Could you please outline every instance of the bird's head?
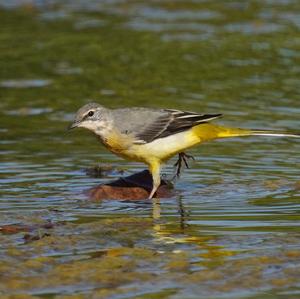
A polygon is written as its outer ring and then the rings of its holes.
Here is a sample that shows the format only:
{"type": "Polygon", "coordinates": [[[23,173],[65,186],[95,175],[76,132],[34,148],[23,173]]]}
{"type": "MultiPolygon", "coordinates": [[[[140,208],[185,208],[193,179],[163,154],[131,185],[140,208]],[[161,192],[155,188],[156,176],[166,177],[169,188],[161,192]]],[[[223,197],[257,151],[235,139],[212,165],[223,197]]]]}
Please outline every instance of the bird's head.
{"type": "Polygon", "coordinates": [[[73,129],[78,127],[82,127],[90,130],[99,135],[100,135],[102,130],[106,128],[108,124],[108,113],[109,115],[108,109],[102,106],[97,103],[88,103],[79,109],[76,114],[73,122],[69,127],[69,129],[73,129]]]}

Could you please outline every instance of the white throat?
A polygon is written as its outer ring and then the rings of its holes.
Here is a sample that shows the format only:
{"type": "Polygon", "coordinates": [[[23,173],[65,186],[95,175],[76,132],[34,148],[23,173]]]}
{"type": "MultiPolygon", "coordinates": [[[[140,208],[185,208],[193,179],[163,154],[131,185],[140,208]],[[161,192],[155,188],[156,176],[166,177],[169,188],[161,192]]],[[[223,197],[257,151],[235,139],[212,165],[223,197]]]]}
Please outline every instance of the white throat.
{"type": "Polygon", "coordinates": [[[102,138],[104,138],[108,135],[111,130],[111,123],[104,121],[100,120],[98,121],[86,120],[78,125],[80,126],[78,127],[82,127],[87,129],[91,131],[97,135],[102,138]]]}

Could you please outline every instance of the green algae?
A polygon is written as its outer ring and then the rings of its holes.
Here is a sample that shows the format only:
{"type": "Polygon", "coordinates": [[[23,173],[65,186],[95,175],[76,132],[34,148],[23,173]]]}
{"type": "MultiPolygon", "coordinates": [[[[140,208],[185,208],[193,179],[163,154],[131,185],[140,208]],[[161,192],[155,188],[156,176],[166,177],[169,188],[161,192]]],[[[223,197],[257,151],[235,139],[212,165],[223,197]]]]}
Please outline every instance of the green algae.
{"type": "MultiPolygon", "coordinates": [[[[208,294],[212,291],[218,293],[235,292],[245,289],[254,291],[258,288],[273,288],[280,289],[290,287],[298,283],[299,269],[294,267],[300,260],[300,252],[296,249],[292,250],[263,252],[259,255],[250,255],[251,251],[240,253],[226,250],[221,246],[211,245],[212,239],[192,236],[179,242],[171,244],[165,239],[158,239],[159,246],[152,245],[145,247],[143,242],[155,227],[145,219],[129,218],[112,220],[107,219],[95,221],[89,223],[67,224],[63,226],[54,226],[50,236],[20,247],[8,247],[6,251],[6,260],[0,263],[1,282],[0,286],[2,294],[30,294],[43,295],[45,291],[51,289],[51,296],[64,299],[63,295],[59,295],[62,290],[76,291],[83,294],[74,295],[70,294],[64,298],[81,298],[96,297],[107,298],[116,295],[129,294],[133,298],[167,298],[178,293],[183,289],[193,288],[197,285],[201,285],[202,291],[208,294]],[[148,290],[148,284],[155,285],[164,284],[177,286],[155,292],[148,290]],[[180,244],[190,244],[199,246],[198,250],[191,252],[180,248],[180,244]],[[124,235],[131,236],[132,243],[130,247],[122,245],[124,235]],[[144,226],[143,230],[137,235],[140,225],[144,226]],[[100,240],[105,240],[98,251],[100,240]],[[275,269],[270,274],[266,274],[270,269],[275,269]],[[107,247],[110,242],[115,245],[107,247]],[[142,295],[133,295],[140,292],[142,295]]],[[[175,237],[176,233],[170,230],[170,237],[175,237]]],[[[298,239],[290,240],[291,244],[298,239]]],[[[164,229],[164,236],[168,231],[164,229]]]]}

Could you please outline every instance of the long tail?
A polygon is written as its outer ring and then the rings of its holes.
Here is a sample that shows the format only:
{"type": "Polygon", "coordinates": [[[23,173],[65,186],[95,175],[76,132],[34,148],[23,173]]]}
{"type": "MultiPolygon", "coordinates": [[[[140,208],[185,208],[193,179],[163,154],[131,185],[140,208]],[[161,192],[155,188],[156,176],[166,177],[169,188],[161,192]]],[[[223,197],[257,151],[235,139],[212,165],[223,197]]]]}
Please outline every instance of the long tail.
{"type": "Polygon", "coordinates": [[[229,137],[248,136],[266,136],[281,137],[285,137],[300,138],[300,134],[290,132],[282,131],[262,130],[253,130],[239,129],[229,128],[225,128],[226,130],[222,132],[220,132],[218,137],[220,138],[225,137],[229,137]]]}
{"type": "Polygon", "coordinates": [[[239,137],[242,136],[266,136],[281,137],[285,137],[300,138],[300,133],[289,132],[283,131],[261,130],[255,130],[235,128],[225,127],[209,123],[205,123],[207,124],[202,124],[197,126],[193,128],[194,133],[199,137],[201,141],[206,141],[219,138],[239,137]]]}

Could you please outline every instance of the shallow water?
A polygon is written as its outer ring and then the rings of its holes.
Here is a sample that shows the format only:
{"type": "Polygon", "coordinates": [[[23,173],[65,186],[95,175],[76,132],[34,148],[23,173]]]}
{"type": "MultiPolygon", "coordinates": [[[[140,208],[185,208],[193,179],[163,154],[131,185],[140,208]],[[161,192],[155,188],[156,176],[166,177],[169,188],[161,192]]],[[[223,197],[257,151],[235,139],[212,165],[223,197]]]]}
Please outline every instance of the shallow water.
{"type": "MultiPolygon", "coordinates": [[[[221,112],[226,116],[217,123],[248,128],[299,130],[300,95],[299,90],[300,57],[299,16],[300,7],[297,1],[128,1],[1,1],[0,60],[0,186],[0,225],[17,224],[24,227],[19,233],[0,233],[0,297],[19,295],[50,298],[300,298],[300,218],[299,139],[248,138],[225,140],[202,145],[189,151],[197,159],[175,184],[176,196],[169,199],[133,202],[127,201],[90,201],[84,192],[97,184],[110,181],[121,176],[117,170],[100,179],[87,176],[84,169],[100,164],[108,164],[125,170],[124,176],[142,170],[145,165],[121,160],[104,150],[88,131],[66,132],[75,111],[86,102],[93,100],[111,107],[132,106],[168,107],[203,112],[221,112]]],[[[172,160],[163,172],[166,177],[172,177],[172,160]]]]}

